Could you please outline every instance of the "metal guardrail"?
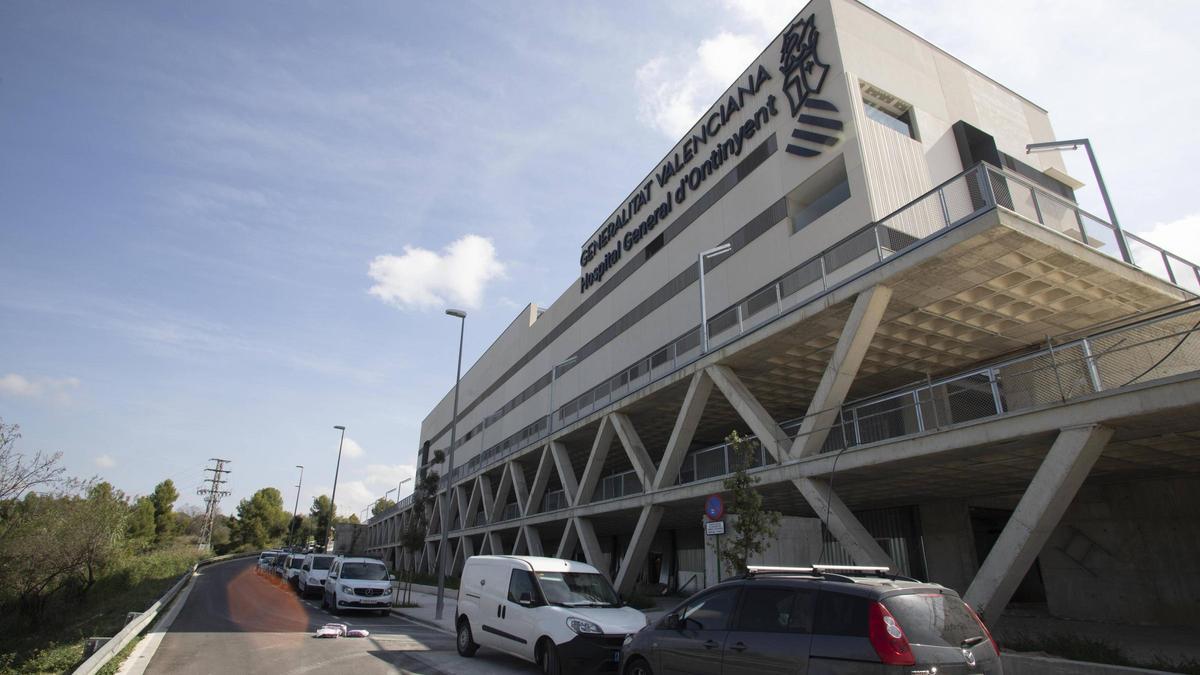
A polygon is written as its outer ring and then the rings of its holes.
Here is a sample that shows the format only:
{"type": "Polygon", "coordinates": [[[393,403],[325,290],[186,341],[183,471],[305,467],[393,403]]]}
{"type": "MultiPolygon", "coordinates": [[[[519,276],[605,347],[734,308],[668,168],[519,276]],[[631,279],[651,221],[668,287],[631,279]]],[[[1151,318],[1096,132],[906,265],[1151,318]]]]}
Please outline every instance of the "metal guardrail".
{"type": "Polygon", "coordinates": [[[176,583],[153,604],[130,622],[121,630],[73,671],[73,675],[93,675],[105,666],[112,658],[118,654],[147,627],[193,578],[198,568],[212,564],[246,557],[257,556],[258,552],[253,553],[233,554],[205,559],[194,564],[189,571],[184,573],[176,583]]]}
{"type": "MultiPolygon", "coordinates": [[[[1004,208],[1042,226],[1086,244],[1121,262],[1116,227],[1066,199],[1013,173],[981,163],[939,185],[876,222],[864,226],[767,285],[710,317],[707,323],[711,351],[824,295],[890,258],[922,245],[935,235],[954,228],[994,208],[1004,208]]],[[[695,328],[605,381],[574,398],[469,460],[441,479],[440,488],[491,467],[549,437],[555,429],[582,418],[700,358],[700,327],[695,328]]],[[[1124,233],[1137,266],[1165,280],[1200,294],[1200,266],[1132,234],[1124,233]]]]}
{"type": "MultiPolygon", "coordinates": [[[[1200,370],[1200,303],[1189,303],[1182,308],[1090,335],[1056,342],[1049,340],[1044,348],[979,368],[843,405],[832,423],[811,431],[828,434],[821,451],[826,453],[900,438],[984,418],[999,417],[1046,404],[1060,403],[1134,384],[1200,370]]],[[[678,479],[681,484],[721,477],[732,472],[733,461],[730,445],[722,443],[693,451],[685,457],[678,479]]],[[[768,467],[775,461],[759,447],[751,468],[768,467]]],[[[793,441],[804,417],[780,425],[793,441]]]]}

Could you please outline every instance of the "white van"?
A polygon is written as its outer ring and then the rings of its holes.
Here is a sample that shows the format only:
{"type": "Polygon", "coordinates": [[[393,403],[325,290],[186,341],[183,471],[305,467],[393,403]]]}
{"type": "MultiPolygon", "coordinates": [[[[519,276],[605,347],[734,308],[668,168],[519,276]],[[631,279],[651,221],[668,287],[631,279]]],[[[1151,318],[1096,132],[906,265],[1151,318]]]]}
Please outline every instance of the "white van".
{"type": "Polygon", "coordinates": [[[306,555],[301,567],[297,583],[297,590],[302,597],[307,597],[311,594],[318,593],[323,594],[325,581],[329,570],[336,556],[329,554],[315,554],[311,553],[306,555]]]}
{"type": "Polygon", "coordinates": [[[466,560],[460,583],[456,615],[458,653],[465,657],[473,656],[480,646],[490,647],[537,663],[544,673],[555,675],[567,671],[586,671],[616,668],[624,638],[648,625],[646,616],[638,610],[624,605],[606,578],[590,565],[563,559],[522,556],[473,556],[466,560]]]}
{"type": "Polygon", "coordinates": [[[391,609],[393,592],[392,583],[393,577],[384,563],[378,559],[357,557],[339,557],[333,563],[328,573],[323,593],[322,606],[336,614],[346,609],[365,609],[378,611],[382,615],[388,615],[391,609]]]}

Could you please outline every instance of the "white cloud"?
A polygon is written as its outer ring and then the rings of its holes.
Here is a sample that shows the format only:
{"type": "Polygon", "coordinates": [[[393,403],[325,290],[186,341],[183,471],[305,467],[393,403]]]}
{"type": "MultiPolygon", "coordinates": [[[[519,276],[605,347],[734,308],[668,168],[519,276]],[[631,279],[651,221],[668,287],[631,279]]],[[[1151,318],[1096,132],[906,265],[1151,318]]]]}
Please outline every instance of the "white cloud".
{"type": "Polygon", "coordinates": [[[362,446],[352,439],[348,437],[344,439],[342,446],[342,454],[349,458],[360,458],[364,453],[362,446]]]}
{"type": "Polygon", "coordinates": [[[71,393],[80,386],[80,379],[73,377],[54,378],[48,377],[27,377],[13,372],[0,377],[0,394],[15,397],[39,400],[48,400],[58,403],[69,403],[71,399],[71,393]]]}
{"type": "MultiPolygon", "coordinates": [[[[415,475],[415,466],[407,464],[388,465],[376,464],[367,465],[365,470],[366,476],[363,481],[365,485],[375,488],[381,488],[380,497],[385,490],[396,489],[402,479],[411,478],[415,475]]],[[[403,489],[405,494],[412,491],[412,481],[406,482],[403,489]]],[[[395,494],[390,496],[395,500],[395,494]]]]}
{"type": "Polygon", "coordinates": [[[447,246],[441,254],[415,246],[405,246],[403,255],[379,255],[370,263],[369,274],[375,283],[368,292],[388,303],[403,309],[425,309],[449,306],[461,306],[472,309],[480,307],[488,282],[504,277],[505,265],[497,259],[495,248],[489,239],[476,235],[466,235],[447,246]]]}
{"type": "Polygon", "coordinates": [[[672,139],[683,136],[720,94],[734,82],[759,54],[765,46],[799,10],[803,3],[768,0],[726,0],[724,4],[729,16],[721,25],[742,24],[746,29],[737,32],[726,30],[703,40],[694,48],[685,48],[669,54],[661,54],[643,64],[636,72],[636,88],[639,98],[639,119],[672,139]]]}
{"type": "Polygon", "coordinates": [[[1193,263],[1200,264],[1200,213],[1195,213],[1170,222],[1158,223],[1137,233],[1145,239],[1193,263]]]}
{"type": "Polygon", "coordinates": [[[94,458],[94,463],[98,468],[109,469],[117,466],[115,461],[109,454],[102,454],[94,458]]]}

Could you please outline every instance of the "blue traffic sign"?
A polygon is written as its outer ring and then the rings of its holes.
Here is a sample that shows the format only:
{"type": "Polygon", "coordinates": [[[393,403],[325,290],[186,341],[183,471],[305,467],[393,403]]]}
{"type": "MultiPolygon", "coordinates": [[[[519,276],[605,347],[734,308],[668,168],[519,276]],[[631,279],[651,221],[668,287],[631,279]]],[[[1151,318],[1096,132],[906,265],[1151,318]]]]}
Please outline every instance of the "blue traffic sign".
{"type": "Polygon", "coordinates": [[[711,521],[718,521],[722,519],[725,513],[725,509],[723,501],[719,494],[714,494],[707,497],[704,509],[705,516],[711,521]]]}

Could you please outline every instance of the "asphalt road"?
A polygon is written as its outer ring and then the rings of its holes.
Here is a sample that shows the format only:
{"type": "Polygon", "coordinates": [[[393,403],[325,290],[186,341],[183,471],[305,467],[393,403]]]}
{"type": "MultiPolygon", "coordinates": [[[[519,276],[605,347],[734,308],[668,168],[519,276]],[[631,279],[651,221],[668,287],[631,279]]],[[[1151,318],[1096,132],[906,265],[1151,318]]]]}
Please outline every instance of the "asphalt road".
{"type": "Polygon", "coordinates": [[[148,674],[203,674],[232,675],[243,673],[351,673],[361,675],[380,673],[463,674],[473,673],[528,674],[538,672],[535,667],[503,654],[482,650],[472,660],[457,656],[453,635],[402,617],[353,613],[335,617],[320,608],[319,600],[303,600],[277,577],[256,574],[252,558],[201,568],[188,598],[146,668],[148,674]],[[312,633],[323,624],[334,621],[370,631],[369,638],[317,639],[312,633]]]}

